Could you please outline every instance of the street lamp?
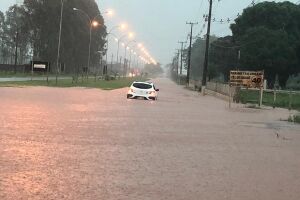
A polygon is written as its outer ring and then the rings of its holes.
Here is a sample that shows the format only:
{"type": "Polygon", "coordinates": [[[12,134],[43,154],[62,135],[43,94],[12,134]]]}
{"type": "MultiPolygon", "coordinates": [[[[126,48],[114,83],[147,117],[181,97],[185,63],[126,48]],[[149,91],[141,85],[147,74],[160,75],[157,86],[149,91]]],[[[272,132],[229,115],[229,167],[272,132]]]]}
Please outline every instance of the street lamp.
{"type": "Polygon", "coordinates": [[[121,37],[117,39],[118,43],[117,54],[117,64],[119,61],[119,53],[120,43],[124,38],[128,36],[130,38],[134,37],[133,36],[133,33],[128,33],[130,34],[125,34],[121,36],[121,37]]]}
{"type": "Polygon", "coordinates": [[[124,45],[125,47],[124,63],[124,72],[126,77],[127,72],[126,63],[126,58],[127,50],[131,50],[130,49],[129,45],[132,43],[136,43],[136,41],[134,40],[129,41],[128,43],[124,45]]]}
{"type": "Polygon", "coordinates": [[[106,54],[106,63],[107,61],[108,57],[107,59],[108,53],[108,44],[109,46],[108,37],[110,35],[112,35],[116,37],[112,32],[114,30],[118,28],[125,29],[126,27],[126,25],[124,24],[120,24],[122,25],[118,25],[111,28],[107,34],[106,47],[106,51],[107,49],[106,54]]]}
{"type": "Polygon", "coordinates": [[[110,16],[113,16],[115,14],[114,10],[110,9],[108,9],[108,10],[104,12],[106,14],[110,16]]]}
{"type": "Polygon", "coordinates": [[[135,44],[131,47],[130,55],[129,64],[129,68],[128,66],[130,72],[132,60],[132,53],[133,53],[135,57],[136,53],[133,49],[134,48],[139,45],[135,42],[137,41],[134,41],[135,44]]]}
{"type": "Polygon", "coordinates": [[[85,12],[82,10],[77,8],[73,8],[74,11],[77,11],[81,13],[86,16],[89,21],[89,45],[88,58],[88,62],[86,71],[87,81],[89,77],[90,60],[91,54],[90,56],[91,52],[91,48],[92,32],[92,28],[95,27],[99,26],[99,24],[96,20],[96,18],[100,16],[100,14],[96,15],[93,19],[85,12]]]}

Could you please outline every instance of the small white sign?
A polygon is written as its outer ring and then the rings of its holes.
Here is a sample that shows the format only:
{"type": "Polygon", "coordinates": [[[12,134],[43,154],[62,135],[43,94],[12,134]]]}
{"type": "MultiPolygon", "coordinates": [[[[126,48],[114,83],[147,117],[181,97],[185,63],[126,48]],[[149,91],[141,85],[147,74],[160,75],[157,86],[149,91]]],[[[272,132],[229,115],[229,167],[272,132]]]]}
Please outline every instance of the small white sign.
{"type": "Polygon", "coordinates": [[[46,64],[34,64],[34,68],[39,69],[46,69],[47,65],[46,67],[46,64]]]}

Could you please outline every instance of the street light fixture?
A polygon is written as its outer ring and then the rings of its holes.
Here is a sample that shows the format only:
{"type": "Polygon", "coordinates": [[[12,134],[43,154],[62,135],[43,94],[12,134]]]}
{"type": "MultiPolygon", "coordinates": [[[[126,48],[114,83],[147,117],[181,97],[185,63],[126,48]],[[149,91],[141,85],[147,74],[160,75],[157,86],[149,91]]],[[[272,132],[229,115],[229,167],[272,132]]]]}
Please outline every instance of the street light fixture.
{"type": "Polygon", "coordinates": [[[95,27],[99,26],[99,22],[95,21],[93,21],[92,24],[93,27],[95,27]]]}
{"type": "Polygon", "coordinates": [[[112,10],[110,9],[105,12],[105,13],[109,15],[110,16],[112,16],[116,13],[112,10]]]}

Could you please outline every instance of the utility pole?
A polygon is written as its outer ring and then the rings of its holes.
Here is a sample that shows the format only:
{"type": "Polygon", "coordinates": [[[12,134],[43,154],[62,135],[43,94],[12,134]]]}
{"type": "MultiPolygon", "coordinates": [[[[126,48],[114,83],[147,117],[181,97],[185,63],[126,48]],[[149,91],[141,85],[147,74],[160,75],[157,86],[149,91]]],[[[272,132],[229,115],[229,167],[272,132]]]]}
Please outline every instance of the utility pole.
{"type": "Polygon", "coordinates": [[[177,60],[176,65],[177,67],[176,68],[177,82],[178,80],[179,68],[179,64],[180,50],[182,49],[175,49],[177,50],[176,55],[176,62],[177,60]]]}
{"type": "Polygon", "coordinates": [[[183,47],[185,43],[186,45],[186,42],[181,41],[177,42],[181,44],[181,51],[180,49],[181,55],[180,68],[180,75],[182,75],[183,61],[183,47]]]}
{"type": "Polygon", "coordinates": [[[201,90],[203,95],[205,95],[205,88],[207,83],[207,79],[208,63],[209,49],[210,33],[211,23],[212,7],[213,0],[209,0],[209,5],[210,3],[209,10],[208,23],[206,39],[206,47],[205,56],[203,72],[202,82],[202,86],[201,90]]]}
{"type": "Polygon", "coordinates": [[[193,26],[198,24],[199,23],[187,22],[185,23],[189,25],[190,25],[191,29],[190,34],[190,42],[188,54],[188,61],[187,76],[187,86],[189,86],[190,76],[191,60],[192,45],[193,33],[193,26]]]}

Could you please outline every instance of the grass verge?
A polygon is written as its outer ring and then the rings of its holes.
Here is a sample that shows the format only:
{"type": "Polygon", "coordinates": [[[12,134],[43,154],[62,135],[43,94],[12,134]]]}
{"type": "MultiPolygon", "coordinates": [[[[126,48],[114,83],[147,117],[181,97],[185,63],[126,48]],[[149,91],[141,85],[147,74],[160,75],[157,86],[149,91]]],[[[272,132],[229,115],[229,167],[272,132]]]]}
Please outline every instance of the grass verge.
{"type": "Polygon", "coordinates": [[[55,80],[50,80],[49,82],[45,81],[36,81],[38,80],[30,81],[26,81],[6,82],[0,82],[0,87],[17,87],[36,86],[57,87],[61,87],[65,88],[72,87],[80,87],[93,88],[97,88],[105,90],[112,90],[127,87],[129,87],[133,81],[145,81],[148,79],[139,77],[135,77],[133,78],[122,78],[117,80],[107,81],[103,80],[99,80],[95,81],[95,79],[91,78],[90,77],[89,81],[84,80],[84,81],[80,80],[79,79],[77,83],[73,81],[71,80],[73,79],[66,79],[58,80],[58,83],[56,84],[55,80]]]}
{"type": "MultiPolygon", "coordinates": [[[[18,77],[16,78],[23,77],[31,77],[32,75],[31,73],[23,73],[17,72],[19,73],[9,72],[1,72],[0,70],[0,78],[9,78],[18,77]]],[[[33,74],[33,77],[47,77],[47,74],[45,73],[38,73],[36,72],[33,74]]],[[[49,73],[49,77],[55,77],[55,74],[53,74],[49,73]]]]}
{"type": "MultiPolygon", "coordinates": [[[[277,93],[276,96],[276,101],[274,104],[274,94],[271,92],[264,92],[263,101],[263,105],[269,106],[273,106],[283,108],[289,108],[297,110],[300,110],[300,94],[292,94],[291,96],[287,93],[277,93]]],[[[259,91],[247,90],[241,90],[239,95],[241,102],[245,104],[248,103],[258,103],[260,93],[259,91]]]]}

